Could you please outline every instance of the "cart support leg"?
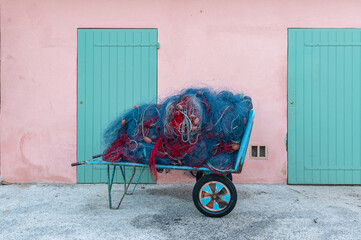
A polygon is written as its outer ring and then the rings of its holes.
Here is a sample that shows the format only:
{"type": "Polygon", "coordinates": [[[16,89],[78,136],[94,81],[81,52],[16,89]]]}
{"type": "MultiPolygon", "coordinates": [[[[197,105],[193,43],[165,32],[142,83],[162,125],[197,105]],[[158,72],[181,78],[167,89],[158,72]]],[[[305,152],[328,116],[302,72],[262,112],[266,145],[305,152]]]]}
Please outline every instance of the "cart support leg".
{"type": "Polygon", "coordinates": [[[133,168],[133,172],[129,181],[128,183],[126,180],[126,174],[125,167],[123,166],[119,166],[124,183],[124,191],[120,200],[116,208],[113,208],[112,205],[112,194],[111,192],[113,184],[115,174],[117,166],[113,166],[112,172],[110,174],[110,165],[107,166],[108,184],[109,206],[110,209],[119,209],[120,206],[126,194],[134,194],[133,193],[136,187],[139,182],[142,175],[145,169],[145,167],[142,168],[140,175],[137,180],[133,189],[130,193],[128,193],[128,190],[131,184],[134,177],[136,171],[136,167],[133,168]]]}
{"type": "Polygon", "coordinates": [[[124,187],[124,191],[126,191],[126,174],[125,167],[119,166],[119,168],[120,168],[123,179],[124,187]]]}
{"type": "Polygon", "coordinates": [[[135,183],[133,190],[131,192],[127,192],[127,195],[132,195],[134,192],[136,187],[139,182],[142,175],[145,169],[145,167],[143,167],[139,176],[136,182],[135,183]]]}
{"type": "Polygon", "coordinates": [[[115,172],[116,170],[116,166],[113,166],[112,173],[110,177],[110,167],[108,164],[107,168],[108,184],[108,188],[109,202],[109,206],[111,210],[112,208],[111,191],[113,183],[115,172]]]}
{"type": "Polygon", "coordinates": [[[115,209],[119,209],[119,208],[130,185],[135,174],[136,167],[133,168],[133,172],[128,184],[127,183],[125,180],[126,179],[125,176],[125,166],[123,170],[121,167],[121,171],[123,176],[125,189],[123,194],[118,205],[115,209]]]}

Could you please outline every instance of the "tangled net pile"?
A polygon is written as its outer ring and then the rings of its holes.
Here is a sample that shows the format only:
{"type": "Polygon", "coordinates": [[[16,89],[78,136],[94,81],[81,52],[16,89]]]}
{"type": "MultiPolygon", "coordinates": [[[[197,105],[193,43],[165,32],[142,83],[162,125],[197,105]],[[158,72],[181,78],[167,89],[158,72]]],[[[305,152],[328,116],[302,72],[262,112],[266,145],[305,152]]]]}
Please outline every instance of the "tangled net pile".
{"type": "Polygon", "coordinates": [[[153,181],[157,178],[156,164],[167,165],[182,165],[196,168],[201,167],[206,167],[216,174],[220,174],[233,166],[247,122],[249,111],[253,108],[251,98],[242,94],[234,94],[228,91],[224,91],[217,93],[208,89],[188,89],[175,96],[170,97],[161,104],[152,104],[140,106],[135,105],[133,109],[113,122],[105,132],[104,136],[107,147],[102,156],[104,161],[115,162],[125,161],[138,163],[149,164],[153,181]]]}

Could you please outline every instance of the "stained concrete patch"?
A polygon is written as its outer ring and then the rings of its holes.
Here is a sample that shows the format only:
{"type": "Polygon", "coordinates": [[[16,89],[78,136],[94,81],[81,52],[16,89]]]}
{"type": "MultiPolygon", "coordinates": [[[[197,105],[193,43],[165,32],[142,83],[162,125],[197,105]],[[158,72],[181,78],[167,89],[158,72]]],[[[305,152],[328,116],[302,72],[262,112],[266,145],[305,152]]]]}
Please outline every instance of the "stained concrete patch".
{"type": "MultiPolygon", "coordinates": [[[[0,239],[118,239],[303,239],[358,239],[361,234],[361,205],[360,201],[361,191],[361,186],[298,186],[263,184],[236,184],[238,195],[238,202],[233,212],[223,218],[217,219],[206,217],[199,212],[193,204],[192,197],[193,184],[140,185],[132,196],[126,196],[120,210],[112,210],[108,208],[107,188],[105,184],[90,185],[52,184],[16,184],[9,186],[0,186],[0,239]]],[[[114,185],[113,205],[118,200],[122,192],[122,186],[114,185]]]]}

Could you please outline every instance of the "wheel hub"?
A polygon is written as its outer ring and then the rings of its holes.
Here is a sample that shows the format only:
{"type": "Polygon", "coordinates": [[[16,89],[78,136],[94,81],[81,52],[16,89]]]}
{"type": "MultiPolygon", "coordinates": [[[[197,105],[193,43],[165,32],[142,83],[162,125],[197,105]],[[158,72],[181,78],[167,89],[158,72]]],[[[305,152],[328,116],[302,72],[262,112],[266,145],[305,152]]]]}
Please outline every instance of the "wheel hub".
{"type": "Polygon", "coordinates": [[[210,181],[203,185],[199,194],[199,198],[203,207],[208,210],[214,212],[220,211],[224,209],[228,206],[229,203],[231,198],[229,189],[222,183],[217,181],[210,181]]]}

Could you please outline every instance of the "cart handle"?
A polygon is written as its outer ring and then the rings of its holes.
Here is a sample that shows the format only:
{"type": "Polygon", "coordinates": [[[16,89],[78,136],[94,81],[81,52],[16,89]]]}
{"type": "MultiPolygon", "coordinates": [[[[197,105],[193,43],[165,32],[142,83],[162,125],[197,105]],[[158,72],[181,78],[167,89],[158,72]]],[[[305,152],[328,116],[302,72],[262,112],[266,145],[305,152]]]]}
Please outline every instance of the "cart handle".
{"type": "Polygon", "coordinates": [[[86,164],[87,161],[83,161],[79,162],[71,163],[71,165],[72,167],[80,165],[86,164]]]}
{"type": "Polygon", "coordinates": [[[103,156],[103,154],[100,154],[92,156],[93,160],[94,158],[98,158],[102,156],[103,156]]]}

